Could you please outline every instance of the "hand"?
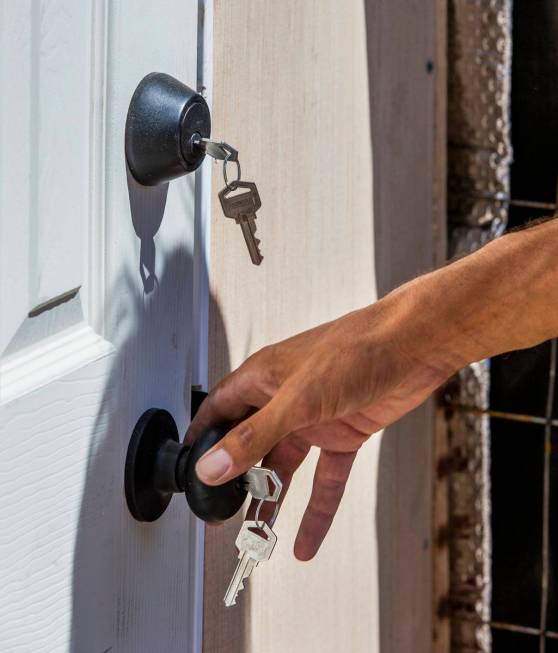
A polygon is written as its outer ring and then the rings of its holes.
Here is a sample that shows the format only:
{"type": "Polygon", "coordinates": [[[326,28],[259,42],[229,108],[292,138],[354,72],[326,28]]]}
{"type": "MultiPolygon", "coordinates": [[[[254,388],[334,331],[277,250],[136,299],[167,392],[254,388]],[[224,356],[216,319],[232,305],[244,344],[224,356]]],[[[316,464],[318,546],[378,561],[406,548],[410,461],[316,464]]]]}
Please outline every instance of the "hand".
{"type": "MultiPolygon", "coordinates": [[[[374,305],[261,350],[215,387],[200,408],[188,431],[187,440],[191,442],[206,428],[221,421],[243,420],[198,462],[197,472],[201,480],[211,485],[220,484],[239,475],[264,458],[263,465],[276,471],[284,484],[283,499],[293,474],[303,461],[312,445],[320,447],[321,451],[314,477],[313,490],[299,530],[294,549],[297,559],[308,560],[315,555],[328,531],[341,499],[355,457],[360,447],[370,436],[418,405],[454,371],[454,367],[433,365],[430,345],[418,359],[421,348],[413,339],[418,336],[412,305],[407,292],[402,289],[374,305]]],[[[430,332],[425,337],[432,344],[430,332]]]]}
{"type": "Polygon", "coordinates": [[[420,404],[431,392],[465,364],[514,349],[530,347],[558,334],[558,268],[555,263],[558,252],[558,219],[499,239],[473,254],[402,286],[376,304],[259,351],[212,390],[191,425],[186,438],[190,441],[212,424],[227,420],[242,420],[214,447],[197,462],[198,477],[210,485],[219,485],[244,472],[261,459],[278,473],[286,488],[313,444],[321,449],[310,499],[295,542],[295,555],[302,560],[312,559],[326,535],[339,504],[358,448],[373,434],[420,404]]]}

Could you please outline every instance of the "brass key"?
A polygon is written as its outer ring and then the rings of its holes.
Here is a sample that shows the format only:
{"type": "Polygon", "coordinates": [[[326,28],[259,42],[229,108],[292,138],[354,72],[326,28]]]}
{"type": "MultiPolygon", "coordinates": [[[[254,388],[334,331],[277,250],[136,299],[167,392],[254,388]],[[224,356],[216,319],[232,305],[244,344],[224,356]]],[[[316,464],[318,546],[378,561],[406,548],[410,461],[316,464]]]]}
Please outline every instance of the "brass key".
{"type": "Polygon", "coordinates": [[[237,180],[232,182],[219,193],[219,197],[224,215],[235,220],[241,227],[244,238],[253,264],[260,265],[263,259],[259,247],[260,241],[255,237],[256,229],[256,225],[255,221],[257,217],[256,213],[261,206],[261,202],[257,188],[255,183],[237,180]],[[239,194],[231,194],[240,189],[246,189],[246,191],[239,194]]]}

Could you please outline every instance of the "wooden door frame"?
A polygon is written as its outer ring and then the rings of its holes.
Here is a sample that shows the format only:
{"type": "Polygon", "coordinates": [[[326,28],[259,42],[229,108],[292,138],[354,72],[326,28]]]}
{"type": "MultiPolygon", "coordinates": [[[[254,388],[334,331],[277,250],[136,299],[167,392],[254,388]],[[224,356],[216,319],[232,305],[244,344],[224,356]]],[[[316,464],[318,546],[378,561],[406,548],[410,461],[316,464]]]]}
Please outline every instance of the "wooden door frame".
{"type": "MultiPolygon", "coordinates": [[[[209,273],[211,246],[212,172],[212,160],[207,156],[201,167],[196,171],[194,259],[193,263],[194,281],[193,297],[194,325],[195,331],[191,341],[197,344],[197,351],[192,353],[192,387],[208,392],[209,378],[209,318],[210,294],[209,273]]],[[[213,0],[198,0],[197,89],[205,98],[211,110],[213,95],[213,0]]],[[[196,518],[196,531],[194,535],[194,549],[195,555],[194,574],[192,586],[195,599],[192,608],[192,621],[194,628],[192,635],[192,652],[201,653],[203,649],[205,554],[205,523],[196,518]]],[[[220,136],[212,133],[212,137],[220,136]]]]}

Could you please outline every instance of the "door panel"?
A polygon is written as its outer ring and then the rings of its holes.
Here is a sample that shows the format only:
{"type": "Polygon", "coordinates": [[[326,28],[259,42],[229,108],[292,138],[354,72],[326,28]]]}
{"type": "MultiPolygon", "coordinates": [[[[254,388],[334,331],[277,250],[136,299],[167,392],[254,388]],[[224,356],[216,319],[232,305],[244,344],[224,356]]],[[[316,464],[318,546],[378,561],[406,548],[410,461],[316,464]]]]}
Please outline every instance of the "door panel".
{"type": "Polygon", "coordinates": [[[138,524],[129,517],[123,494],[123,468],[129,436],[142,411],[154,405],[170,410],[183,432],[188,421],[193,353],[196,357],[193,259],[196,211],[194,175],[159,188],[142,188],[127,174],[123,144],[127,106],[138,81],[152,70],[170,73],[195,88],[197,76],[198,0],[79,2],[64,0],[9,2],[1,3],[0,124],[0,473],[0,574],[5,590],[0,596],[0,648],[4,651],[195,651],[199,617],[200,529],[182,501],[176,500],[157,524],[138,524]]]}
{"type": "Polygon", "coordinates": [[[96,43],[92,42],[92,25],[94,14],[87,2],[82,5],[68,0],[50,3],[32,3],[30,15],[31,68],[29,93],[32,105],[30,130],[31,173],[29,190],[31,196],[28,262],[30,269],[30,301],[34,307],[83,285],[84,280],[87,241],[85,237],[89,205],[89,168],[92,144],[89,136],[91,112],[89,102],[92,89],[92,57],[96,43]]]}
{"type": "Polygon", "coordinates": [[[89,317],[83,310],[93,280],[88,278],[88,224],[96,218],[91,213],[91,201],[100,190],[91,181],[90,168],[95,162],[95,136],[92,132],[99,120],[99,108],[90,104],[103,91],[95,86],[95,22],[99,20],[99,11],[93,11],[93,4],[61,1],[4,3],[2,21],[2,64],[1,79],[3,95],[0,101],[2,190],[0,196],[2,216],[2,250],[0,300],[3,307],[0,320],[0,350],[6,355],[33,345],[89,317]],[[71,309],[65,305],[79,293],[80,298],[72,303],[71,309]]]}

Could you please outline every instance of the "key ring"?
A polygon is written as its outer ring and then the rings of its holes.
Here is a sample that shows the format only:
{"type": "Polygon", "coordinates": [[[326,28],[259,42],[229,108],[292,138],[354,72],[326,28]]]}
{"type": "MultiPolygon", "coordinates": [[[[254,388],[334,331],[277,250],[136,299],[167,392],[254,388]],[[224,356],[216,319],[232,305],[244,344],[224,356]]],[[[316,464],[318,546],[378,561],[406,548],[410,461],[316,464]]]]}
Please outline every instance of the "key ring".
{"type": "Polygon", "coordinates": [[[228,190],[234,190],[228,181],[227,170],[227,163],[231,162],[235,162],[237,166],[237,178],[235,184],[241,181],[241,169],[237,150],[223,141],[213,141],[207,138],[202,138],[197,135],[193,136],[193,145],[201,149],[206,154],[217,160],[223,160],[223,175],[226,186],[228,190]]]}
{"type": "MultiPolygon", "coordinates": [[[[227,164],[233,155],[230,151],[225,157],[223,163],[223,175],[226,186],[228,190],[235,190],[231,186],[228,181],[227,172],[227,164]]],[[[237,169],[237,178],[235,184],[241,180],[241,170],[240,163],[237,157],[231,159],[236,163],[237,169]]]]}
{"type": "MultiPolygon", "coordinates": [[[[266,499],[260,499],[257,507],[255,512],[254,521],[258,523],[258,527],[261,528],[260,523],[266,523],[259,520],[260,511],[262,506],[266,499]]],[[[279,506],[278,501],[275,506],[275,509],[271,519],[268,523],[268,527],[273,527],[278,514],[279,506]]]]}

